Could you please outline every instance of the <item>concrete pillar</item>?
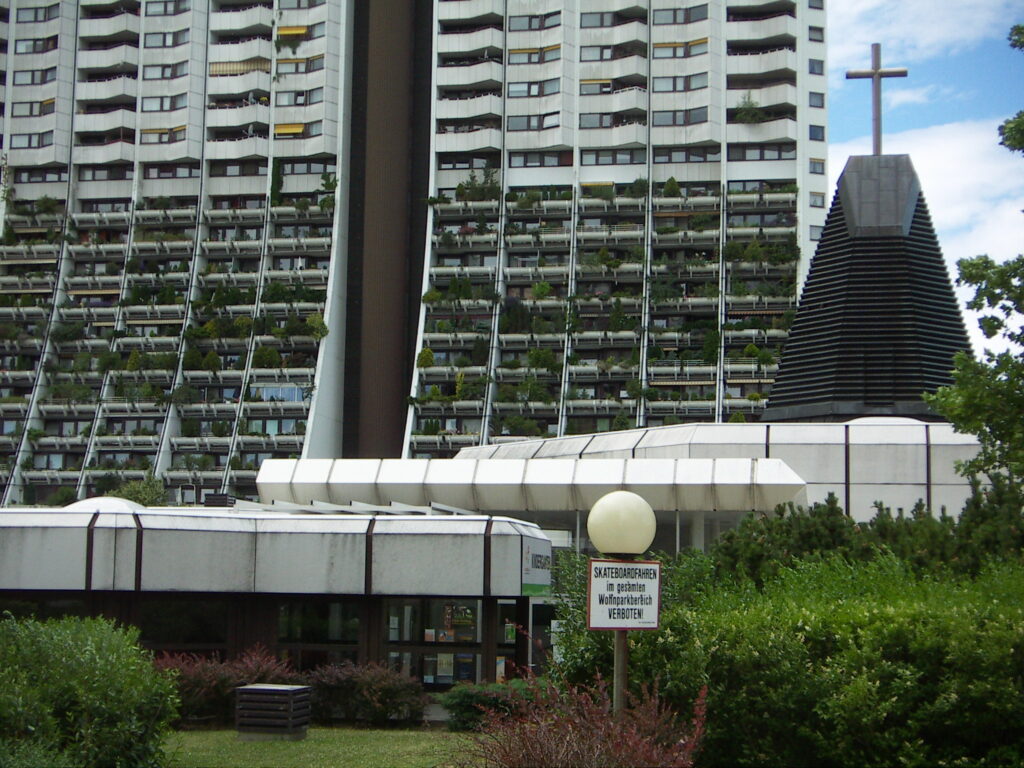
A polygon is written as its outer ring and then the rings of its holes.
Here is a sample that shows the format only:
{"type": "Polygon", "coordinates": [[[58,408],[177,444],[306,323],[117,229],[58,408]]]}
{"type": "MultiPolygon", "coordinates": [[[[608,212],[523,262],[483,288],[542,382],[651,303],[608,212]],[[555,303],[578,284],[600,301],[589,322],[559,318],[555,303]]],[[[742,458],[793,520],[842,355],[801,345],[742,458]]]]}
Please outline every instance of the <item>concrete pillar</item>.
{"type": "Polygon", "coordinates": [[[690,546],[693,548],[703,552],[705,549],[705,538],[704,534],[705,522],[704,512],[695,512],[691,514],[690,527],[690,546]]]}

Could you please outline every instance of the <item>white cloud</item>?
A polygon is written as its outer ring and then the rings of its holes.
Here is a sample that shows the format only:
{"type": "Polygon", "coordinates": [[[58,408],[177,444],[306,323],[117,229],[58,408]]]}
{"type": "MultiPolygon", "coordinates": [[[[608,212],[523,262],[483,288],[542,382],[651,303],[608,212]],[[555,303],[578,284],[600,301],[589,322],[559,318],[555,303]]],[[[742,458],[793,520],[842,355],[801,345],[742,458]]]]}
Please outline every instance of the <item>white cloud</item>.
{"type": "MultiPolygon", "coordinates": [[[[888,134],[884,138],[883,148],[886,154],[909,154],[917,171],[929,209],[951,276],[956,277],[956,260],[986,253],[999,263],[1024,252],[1024,158],[998,145],[996,130],[997,120],[971,120],[888,134]]],[[[870,154],[870,137],[864,136],[850,141],[830,145],[829,166],[833,186],[850,155],[870,154]]],[[[973,317],[966,317],[976,349],[993,346],[992,340],[982,340],[973,317]]],[[[961,301],[968,295],[963,291],[961,301]]]]}
{"type": "Polygon", "coordinates": [[[897,67],[966,50],[986,39],[1004,40],[1009,29],[1020,14],[1019,0],[962,0],[940,3],[930,0],[834,0],[828,5],[829,61],[832,77],[831,88],[841,87],[845,69],[864,69],[870,66],[870,45],[876,42],[882,44],[882,66],[897,67]]]}

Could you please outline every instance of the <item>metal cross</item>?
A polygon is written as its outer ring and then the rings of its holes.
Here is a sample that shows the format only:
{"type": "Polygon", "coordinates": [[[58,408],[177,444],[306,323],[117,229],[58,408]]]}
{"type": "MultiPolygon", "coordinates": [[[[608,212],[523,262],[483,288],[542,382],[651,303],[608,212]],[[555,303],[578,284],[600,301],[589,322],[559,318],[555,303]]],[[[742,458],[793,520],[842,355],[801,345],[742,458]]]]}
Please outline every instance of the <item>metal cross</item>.
{"type": "Polygon", "coordinates": [[[873,140],[873,155],[881,155],[881,78],[890,77],[906,77],[908,73],[907,68],[899,68],[881,69],[880,43],[873,43],[871,47],[872,61],[870,70],[852,70],[846,72],[846,79],[865,79],[870,78],[872,82],[872,118],[873,140]]]}

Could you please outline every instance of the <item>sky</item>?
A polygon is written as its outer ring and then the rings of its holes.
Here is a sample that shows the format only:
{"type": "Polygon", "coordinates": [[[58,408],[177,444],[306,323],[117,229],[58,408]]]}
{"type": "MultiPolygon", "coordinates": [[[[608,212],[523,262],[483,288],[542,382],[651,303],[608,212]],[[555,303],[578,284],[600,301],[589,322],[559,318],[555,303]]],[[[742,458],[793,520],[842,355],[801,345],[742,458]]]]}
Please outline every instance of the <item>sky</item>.
{"type": "MultiPolygon", "coordinates": [[[[1024,154],[1011,152],[998,144],[997,125],[1024,108],[1024,52],[1011,49],[1006,41],[1009,30],[1014,23],[1024,23],[1024,0],[831,0],[828,6],[829,138],[829,177],[833,187],[850,155],[871,154],[871,81],[844,79],[848,69],[870,69],[870,44],[880,42],[882,67],[907,67],[909,77],[883,79],[882,151],[887,154],[909,154],[917,171],[951,277],[955,279],[957,260],[985,253],[999,263],[1024,252],[1024,154]]],[[[986,348],[998,351],[1004,346],[983,337],[971,312],[964,316],[976,353],[986,348]]],[[[957,289],[962,305],[971,295],[970,289],[957,289]]]]}

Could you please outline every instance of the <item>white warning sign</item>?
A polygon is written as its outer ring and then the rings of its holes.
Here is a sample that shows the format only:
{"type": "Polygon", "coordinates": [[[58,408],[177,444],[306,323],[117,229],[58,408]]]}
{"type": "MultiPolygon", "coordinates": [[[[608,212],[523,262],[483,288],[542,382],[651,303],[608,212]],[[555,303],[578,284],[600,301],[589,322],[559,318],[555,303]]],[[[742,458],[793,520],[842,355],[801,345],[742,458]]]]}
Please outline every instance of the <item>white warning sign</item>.
{"type": "Polygon", "coordinates": [[[592,559],[589,563],[588,596],[588,630],[655,630],[659,628],[661,563],[654,561],[624,561],[592,559]]]}

